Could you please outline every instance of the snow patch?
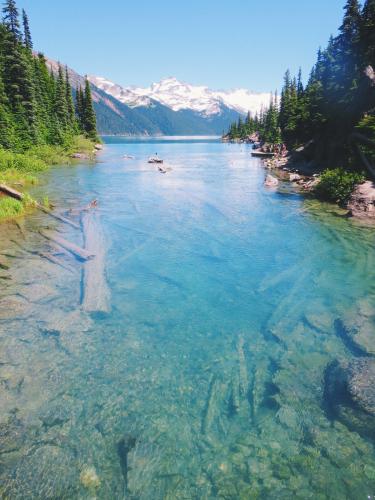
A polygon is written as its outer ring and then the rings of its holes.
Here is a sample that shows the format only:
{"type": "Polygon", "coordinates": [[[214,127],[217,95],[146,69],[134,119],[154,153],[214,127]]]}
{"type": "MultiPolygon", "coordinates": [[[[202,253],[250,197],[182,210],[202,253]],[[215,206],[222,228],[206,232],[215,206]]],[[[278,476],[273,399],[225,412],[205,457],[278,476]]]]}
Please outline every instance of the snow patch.
{"type": "Polygon", "coordinates": [[[270,97],[270,93],[256,93],[246,89],[237,89],[225,91],[214,91],[205,86],[196,86],[180,81],[174,77],[166,78],[157,83],[153,83],[150,87],[122,87],[102,77],[93,76],[89,76],[89,80],[96,86],[121,102],[131,107],[150,106],[153,99],[175,111],[187,109],[209,116],[220,114],[221,110],[225,106],[240,113],[245,114],[249,111],[253,114],[260,111],[261,108],[269,105],[270,97]]]}

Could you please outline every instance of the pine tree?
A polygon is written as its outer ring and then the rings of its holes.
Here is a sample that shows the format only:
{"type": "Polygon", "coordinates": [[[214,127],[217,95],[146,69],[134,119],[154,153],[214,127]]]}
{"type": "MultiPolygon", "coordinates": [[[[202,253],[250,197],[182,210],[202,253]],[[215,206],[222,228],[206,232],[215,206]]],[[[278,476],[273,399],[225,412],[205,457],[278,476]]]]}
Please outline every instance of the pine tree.
{"type": "Polygon", "coordinates": [[[70,126],[73,127],[75,126],[75,110],[72,92],[72,88],[71,88],[68,70],[67,66],[65,69],[65,77],[66,95],[67,111],[68,121],[70,126]]]}
{"type": "Polygon", "coordinates": [[[24,9],[22,10],[22,14],[24,33],[24,43],[26,48],[32,51],[33,45],[29,23],[28,17],[24,9]]]}
{"type": "Polygon", "coordinates": [[[60,64],[59,64],[57,77],[56,82],[55,105],[55,112],[59,123],[64,130],[68,123],[68,110],[66,98],[66,85],[62,68],[60,64]]]}
{"type": "Polygon", "coordinates": [[[300,67],[299,69],[297,81],[297,95],[299,99],[303,97],[304,89],[302,79],[302,70],[300,67]]]}
{"type": "Polygon", "coordinates": [[[83,102],[84,106],[83,114],[84,120],[84,129],[88,137],[93,140],[97,140],[98,135],[97,130],[97,126],[96,117],[93,105],[90,84],[86,77],[85,83],[84,98],[83,102]]]}
{"type": "Polygon", "coordinates": [[[366,0],[363,9],[361,25],[360,29],[361,37],[361,45],[364,65],[371,65],[375,68],[375,0],[366,0]]]}
{"type": "Polygon", "coordinates": [[[5,26],[11,34],[12,33],[15,39],[20,40],[21,36],[19,20],[19,15],[15,0],[6,0],[3,9],[3,21],[5,26]]]}
{"type": "Polygon", "coordinates": [[[76,107],[76,113],[78,121],[79,129],[80,127],[81,132],[84,132],[84,101],[82,87],[80,86],[76,88],[76,104],[75,109],[76,107]]]}

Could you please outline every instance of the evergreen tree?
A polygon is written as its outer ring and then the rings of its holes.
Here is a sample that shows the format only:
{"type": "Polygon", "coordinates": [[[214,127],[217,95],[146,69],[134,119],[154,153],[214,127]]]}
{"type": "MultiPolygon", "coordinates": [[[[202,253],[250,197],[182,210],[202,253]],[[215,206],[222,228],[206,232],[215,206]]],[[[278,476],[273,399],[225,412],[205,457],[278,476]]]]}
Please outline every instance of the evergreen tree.
{"type": "Polygon", "coordinates": [[[68,124],[68,108],[66,98],[66,83],[64,77],[63,71],[61,65],[59,64],[57,77],[56,81],[55,100],[55,111],[57,119],[62,129],[65,131],[68,124]]]}
{"type": "Polygon", "coordinates": [[[363,9],[360,31],[361,44],[362,54],[362,60],[365,65],[371,65],[375,68],[375,0],[366,0],[363,9]]]}
{"type": "Polygon", "coordinates": [[[13,35],[15,39],[20,40],[21,38],[20,26],[19,19],[19,15],[15,0],[6,0],[3,9],[3,21],[5,26],[9,32],[13,35]]]}
{"type": "Polygon", "coordinates": [[[90,139],[97,140],[98,135],[97,130],[96,116],[94,110],[91,92],[90,83],[86,77],[85,83],[84,98],[83,102],[84,106],[83,112],[84,124],[84,130],[86,134],[90,139]]]}
{"type": "Polygon", "coordinates": [[[28,17],[24,9],[22,10],[22,14],[24,33],[24,43],[26,48],[32,51],[33,45],[29,23],[28,17]]]}
{"type": "Polygon", "coordinates": [[[78,120],[78,125],[82,133],[84,130],[84,100],[82,88],[80,85],[76,90],[76,113],[78,120]]]}
{"type": "Polygon", "coordinates": [[[75,110],[72,92],[72,88],[71,88],[68,70],[67,66],[65,69],[65,79],[66,95],[67,111],[68,121],[71,127],[74,127],[75,123],[75,110]]]}

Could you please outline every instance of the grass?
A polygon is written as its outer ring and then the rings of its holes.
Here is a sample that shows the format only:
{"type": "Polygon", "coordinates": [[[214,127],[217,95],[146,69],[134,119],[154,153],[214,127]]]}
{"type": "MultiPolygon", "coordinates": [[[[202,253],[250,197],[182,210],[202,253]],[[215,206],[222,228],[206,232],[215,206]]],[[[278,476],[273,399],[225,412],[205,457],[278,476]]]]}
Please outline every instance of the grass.
{"type": "MultiPolygon", "coordinates": [[[[83,153],[94,160],[94,146],[92,141],[82,136],[76,136],[69,139],[65,144],[60,146],[42,145],[35,146],[22,153],[17,153],[0,148],[0,183],[4,183],[18,189],[23,189],[38,182],[37,175],[42,172],[48,169],[49,165],[68,164],[74,163],[72,155],[77,152],[83,153]]],[[[25,213],[27,209],[35,205],[35,201],[26,193],[23,202],[7,197],[0,197],[0,220],[19,216],[25,213]]],[[[47,196],[43,201],[44,206],[50,206],[50,202],[47,196]]]]}
{"type": "Polygon", "coordinates": [[[35,204],[34,200],[29,196],[25,196],[24,200],[20,201],[16,199],[5,196],[1,196],[0,199],[0,219],[3,220],[12,219],[24,215],[28,209],[32,208],[35,204]]]}

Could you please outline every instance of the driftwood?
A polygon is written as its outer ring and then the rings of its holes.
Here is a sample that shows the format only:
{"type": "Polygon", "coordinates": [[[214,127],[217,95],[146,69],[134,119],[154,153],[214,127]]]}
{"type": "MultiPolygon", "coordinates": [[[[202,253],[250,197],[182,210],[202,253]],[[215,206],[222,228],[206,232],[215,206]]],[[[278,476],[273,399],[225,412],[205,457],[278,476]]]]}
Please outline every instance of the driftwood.
{"type": "Polygon", "coordinates": [[[66,240],[52,231],[43,230],[45,231],[40,231],[40,234],[48,240],[52,241],[57,244],[69,251],[73,255],[84,261],[91,259],[95,256],[92,252],[88,252],[88,251],[66,240]]]}
{"type": "Polygon", "coordinates": [[[110,309],[110,292],[107,283],[105,273],[105,242],[98,214],[94,211],[82,213],[82,227],[84,235],[85,247],[86,251],[95,255],[94,259],[85,262],[83,270],[83,286],[82,303],[83,309],[87,312],[109,313],[110,309]]]}
{"type": "MultiPolygon", "coordinates": [[[[62,216],[55,214],[43,206],[36,202],[36,207],[45,213],[58,220],[70,225],[75,228],[79,230],[79,225],[72,221],[62,216]]],[[[20,192],[4,184],[0,184],[0,191],[9,196],[18,200],[22,201],[24,197],[23,193],[20,192]]]]}
{"type": "Polygon", "coordinates": [[[16,199],[21,200],[22,200],[24,195],[16,190],[7,186],[4,184],[0,184],[0,191],[9,196],[16,199]]]}

